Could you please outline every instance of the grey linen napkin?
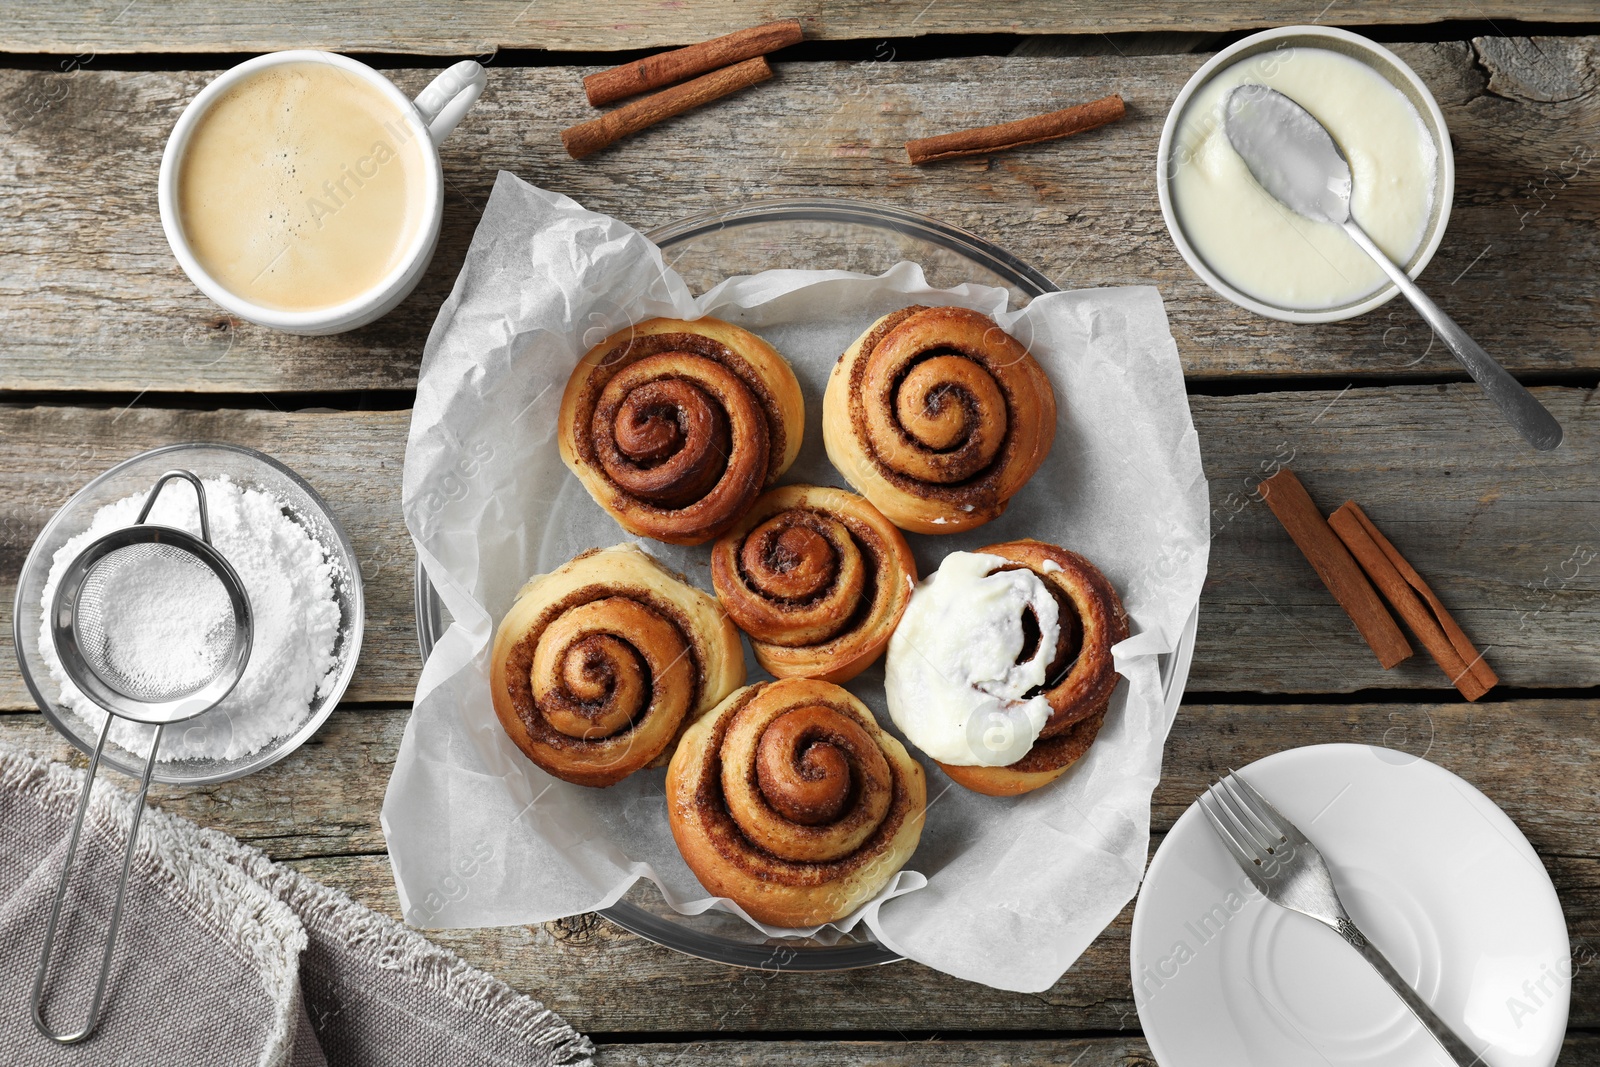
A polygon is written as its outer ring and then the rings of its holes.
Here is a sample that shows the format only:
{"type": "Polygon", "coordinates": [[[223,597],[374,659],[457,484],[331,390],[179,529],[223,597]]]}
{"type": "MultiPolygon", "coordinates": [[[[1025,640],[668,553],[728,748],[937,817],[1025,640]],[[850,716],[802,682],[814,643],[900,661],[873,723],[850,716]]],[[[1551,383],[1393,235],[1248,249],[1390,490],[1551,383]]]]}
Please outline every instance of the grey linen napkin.
{"type": "MultiPolygon", "coordinates": [[[[554,1013],[420,936],[227,836],[153,809],[144,816],[107,998],[95,1036],[65,1049],[37,1033],[29,1017],[29,994],[83,773],[0,745],[0,1061],[9,1067],[160,1064],[184,1067],[257,1064],[263,1067],[478,1064],[518,1067],[588,1067],[593,1045],[554,1013]]],[[[64,914],[46,997],[47,1019],[59,1032],[78,1028],[87,1010],[132,808],[130,795],[97,781],[64,914]]]]}

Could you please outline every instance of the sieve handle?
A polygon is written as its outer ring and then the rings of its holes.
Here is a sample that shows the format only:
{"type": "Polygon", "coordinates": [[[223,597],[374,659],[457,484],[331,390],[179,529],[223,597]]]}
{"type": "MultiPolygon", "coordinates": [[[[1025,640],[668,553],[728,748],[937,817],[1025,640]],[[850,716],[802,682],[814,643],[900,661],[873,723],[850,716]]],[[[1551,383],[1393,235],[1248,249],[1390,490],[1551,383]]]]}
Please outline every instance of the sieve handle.
{"type": "MultiPolygon", "coordinates": [[[[65,1034],[52,1031],[43,1018],[43,996],[53,948],[85,817],[98,767],[114,716],[108,713],[88,768],[70,834],[68,848],[54,897],[31,996],[32,1020],[41,1034],[63,1045],[81,1042],[94,1032],[103,1002],[116,941],[124,909],[126,891],[139,828],[164,726],[157,725],[133,811],[108,932],[104,944],[98,979],[85,1023],[81,1029],[65,1034]]],[[[185,472],[173,472],[162,477],[162,482],[174,475],[194,476],[185,472]]]]}
{"type": "Polygon", "coordinates": [[[192,485],[197,495],[201,534],[201,539],[209,545],[211,542],[205,494],[201,480],[192,472],[182,469],[171,469],[160,476],[148,495],[134,525],[144,524],[156,500],[166,483],[175,478],[185,479],[192,485]]]}

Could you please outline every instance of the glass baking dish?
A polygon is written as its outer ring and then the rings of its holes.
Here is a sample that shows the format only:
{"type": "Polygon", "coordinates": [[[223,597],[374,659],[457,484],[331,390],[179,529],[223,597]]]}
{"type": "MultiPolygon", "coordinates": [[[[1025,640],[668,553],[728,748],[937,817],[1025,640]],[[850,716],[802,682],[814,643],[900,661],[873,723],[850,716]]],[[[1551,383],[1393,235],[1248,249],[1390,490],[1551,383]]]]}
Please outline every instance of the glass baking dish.
{"type": "MultiPolygon", "coordinates": [[[[1059,289],[1050,279],[1006,250],[964,230],[909,211],[839,198],[796,198],[756,202],[732,209],[704,212],[658,228],[647,234],[693,291],[703,293],[725,278],[775,269],[841,269],[877,275],[903,259],[920,264],[930,285],[950,288],[969,281],[1008,290],[1013,308],[1025,306],[1033,297],[1059,289]]],[[[864,925],[830,943],[814,938],[768,938],[734,914],[713,910],[696,916],[673,912],[650,881],[641,880],[618,902],[600,913],[611,922],[652,942],[717,963],[776,971],[835,971],[895,962],[902,957],[872,939],[864,925]]],[[[445,629],[443,604],[419,564],[415,575],[417,626],[424,661],[445,629]]],[[[1192,614],[1176,652],[1162,657],[1163,689],[1169,710],[1176,708],[1186,683],[1198,614],[1192,614]]]]}

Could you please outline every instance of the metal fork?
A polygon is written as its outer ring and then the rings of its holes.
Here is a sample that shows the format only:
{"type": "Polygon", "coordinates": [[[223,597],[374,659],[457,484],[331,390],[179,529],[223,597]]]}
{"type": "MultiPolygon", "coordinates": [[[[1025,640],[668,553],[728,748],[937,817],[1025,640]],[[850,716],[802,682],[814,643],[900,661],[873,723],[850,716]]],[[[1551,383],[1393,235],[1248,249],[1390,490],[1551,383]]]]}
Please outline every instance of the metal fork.
{"type": "Polygon", "coordinates": [[[1378,972],[1459,1067],[1487,1062],[1453,1031],[1409,985],[1349,917],[1338,896],[1326,861],[1304,835],[1238,773],[1231,772],[1200,797],[1198,802],[1220,839],[1260,892],[1273,903],[1308,916],[1333,929],[1378,972]]]}

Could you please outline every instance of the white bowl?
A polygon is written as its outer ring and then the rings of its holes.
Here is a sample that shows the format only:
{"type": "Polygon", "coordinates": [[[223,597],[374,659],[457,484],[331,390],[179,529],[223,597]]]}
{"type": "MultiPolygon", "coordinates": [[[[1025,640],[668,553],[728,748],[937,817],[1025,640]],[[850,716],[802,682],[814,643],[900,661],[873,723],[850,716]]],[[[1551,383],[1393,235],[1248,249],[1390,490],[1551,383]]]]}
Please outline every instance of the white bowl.
{"type": "Polygon", "coordinates": [[[1189,267],[1213,290],[1238,305],[1263,316],[1295,323],[1327,323],[1362,315],[1386,303],[1399,292],[1391,281],[1358,300],[1329,308],[1306,309],[1282,306],[1262,301],[1239,290],[1210,267],[1186,237],[1174,209],[1169,186],[1172,163],[1172,144],[1179,121],[1192,96],[1218,73],[1251,56],[1283,48],[1312,47],[1337,52],[1360,61],[1384,77],[1413,104],[1434,141],[1437,152],[1436,182],[1431,213],[1418,249],[1404,267],[1414,279],[1428,264],[1444,236],[1453,197],[1454,165],[1448,129],[1432,93],[1412,69],[1390,51],[1360,35],[1332,27],[1294,26],[1271,29],[1248,37],[1219,52],[1196,71],[1177,96],[1167,116],[1159,141],[1156,181],[1161,210],[1169,233],[1189,267]]]}

